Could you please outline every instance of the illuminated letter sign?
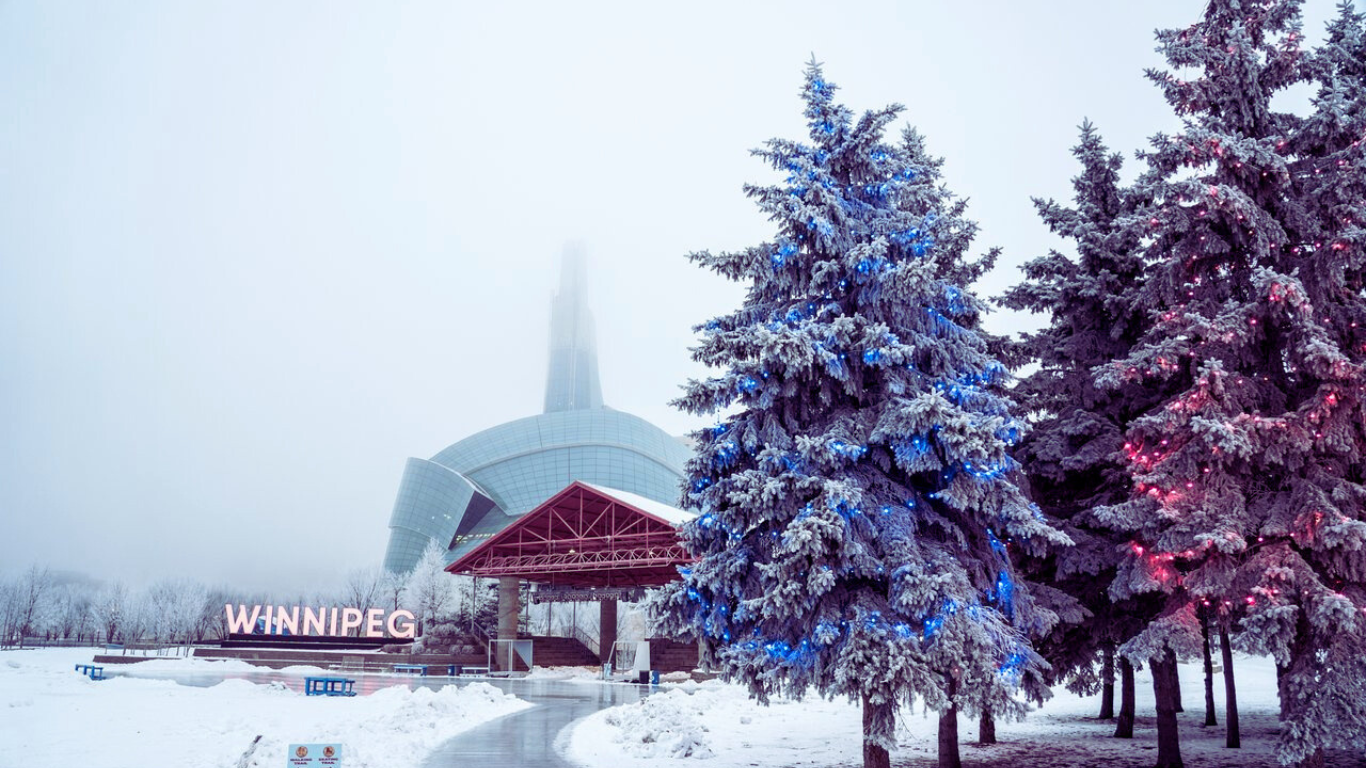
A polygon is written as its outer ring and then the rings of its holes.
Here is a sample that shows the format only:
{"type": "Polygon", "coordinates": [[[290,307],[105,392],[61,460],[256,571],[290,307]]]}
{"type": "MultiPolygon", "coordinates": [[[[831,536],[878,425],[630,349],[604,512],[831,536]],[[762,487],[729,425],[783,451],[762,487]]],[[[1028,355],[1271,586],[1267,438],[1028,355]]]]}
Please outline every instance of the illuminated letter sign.
{"type": "Polygon", "coordinates": [[[416,635],[416,619],[410,611],[400,609],[387,613],[381,608],[372,608],[365,612],[353,607],[335,608],[319,607],[316,611],[310,607],[267,605],[240,605],[225,604],[225,615],[229,632],[236,634],[253,633],[263,622],[266,634],[296,634],[324,636],[346,636],[351,630],[359,630],[359,636],[367,638],[382,638],[413,639],[416,635]]]}

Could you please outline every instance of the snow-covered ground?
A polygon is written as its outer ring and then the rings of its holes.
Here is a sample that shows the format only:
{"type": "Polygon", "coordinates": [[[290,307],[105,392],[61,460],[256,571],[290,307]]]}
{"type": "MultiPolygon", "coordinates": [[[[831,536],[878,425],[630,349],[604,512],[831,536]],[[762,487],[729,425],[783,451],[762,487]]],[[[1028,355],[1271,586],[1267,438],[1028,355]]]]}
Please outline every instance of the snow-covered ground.
{"type": "MultiPolygon", "coordinates": [[[[0,652],[0,768],[156,768],[234,768],[258,735],[262,736],[246,766],[272,768],[285,765],[287,743],[342,742],[346,768],[410,768],[418,765],[440,742],[479,724],[530,705],[483,683],[411,690],[399,684],[364,697],[307,697],[278,683],[262,685],[236,679],[204,688],[181,685],[169,679],[114,677],[96,683],[74,671],[73,664],[90,662],[92,650],[67,648],[0,652]]],[[[138,673],[262,671],[239,661],[212,661],[183,658],[143,662],[138,673]]],[[[316,668],[302,667],[282,671],[303,674],[318,672],[316,668]]]]}
{"type": "MultiPolygon", "coordinates": [[[[861,761],[861,711],[847,702],[809,698],[801,702],[776,699],[767,707],[756,704],[739,686],[710,682],[669,686],[639,703],[606,709],[579,721],[564,743],[567,758],[589,768],[678,768],[700,758],[699,768],[794,768],[800,766],[858,766],[861,761]]],[[[977,747],[977,721],[960,718],[961,752],[965,765],[981,768],[1071,768],[1089,766],[1148,768],[1156,760],[1151,677],[1139,672],[1136,694],[1138,716],[1134,740],[1113,739],[1114,721],[1095,721],[1099,697],[1081,698],[1059,688],[1052,699],[1022,722],[997,724],[999,745],[977,747]]],[[[1180,717],[1183,757],[1188,768],[1271,768],[1278,765],[1273,754],[1277,730],[1274,665],[1266,658],[1239,658],[1236,663],[1243,747],[1235,751],[1224,748],[1222,676],[1216,675],[1215,698],[1220,727],[1204,728],[1203,679],[1199,665],[1182,664],[1181,675],[1184,712],[1180,717]]],[[[892,755],[893,765],[919,768],[936,764],[938,717],[905,711],[899,723],[899,745],[892,755]]],[[[1344,755],[1333,755],[1329,765],[1344,767],[1360,764],[1344,755]]]]}
{"type": "MultiPolygon", "coordinates": [[[[262,737],[246,766],[269,768],[284,765],[287,743],[342,742],[346,768],[414,768],[445,740],[476,725],[530,705],[483,683],[411,690],[399,683],[371,695],[352,698],[306,697],[281,685],[229,680],[209,688],[181,685],[171,680],[116,677],[96,683],[74,672],[71,665],[90,661],[89,648],[0,652],[0,768],[142,768],[146,766],[234,768],[258,734],[262,737]]],[[[697,759],[699,768],[793,768],[860,765],[860,710],[844,701],[775,699],[767,708],[754,703],[738,685],[688,682],[668,684],[640,703],[610,708],[578,721],[556,742],[570,760],[590,768],[683,768],[697,759]]],[[[959,722],[964,764],[978,768],[1061,768],[1065,767],[1148,768],[1155,759],[1151,680],[1140,672],[1137,691],[1139,717],[1134,740],[1112,739],[1113,723],[1094,720],[1099,701],[1062,692],[1022,723],[998,723],[999,745],[976,747],[976,722],[959,722]]],[[[1188,768],[1275,768],[1273,752],[1277,729],[1274,667],[1267,659],[1239,658],[1237,665],[1244,748],[1225,750],[1223,727],[1203,728],[1203,683],[1198,665],[1181,666],[1185,712],[1181,717],[1183,755],[1188,768]]],[[[934,765],[937,719],[917,711],[904,713],[892,765],[909,768],[934,765]]],[[[170,658],[138,665],[138,674],[262,672],[244,662],[170,658]]],[[[602,685],[595,669],[536,669],[531,678],[602,685]]],[[[1361,757],[1333,753],[1328,761],[1333,768],[1366,767],[1361,757]]],[[[1217,712],[1223,724],[1222,681],[1216,677],[1217,712]]],[[[303,675],[320,671],[310,666],[274,671],[303,675]]]]}

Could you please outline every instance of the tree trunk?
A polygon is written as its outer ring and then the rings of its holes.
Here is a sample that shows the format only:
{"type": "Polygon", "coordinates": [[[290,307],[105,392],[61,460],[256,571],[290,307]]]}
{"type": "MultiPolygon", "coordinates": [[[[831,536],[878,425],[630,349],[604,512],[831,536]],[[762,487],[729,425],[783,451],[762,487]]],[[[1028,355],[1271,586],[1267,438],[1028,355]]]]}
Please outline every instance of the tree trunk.
{"type": "Polygon", "coordinates": [[[997,739],[993,714],[988,710],[984,710],[981,714],[979,720],[979,742],[984,745],[997,743],[997,739]]]}
{"type": "Polygon", "coordinates": [[[1222,626],[1219,629],[1219,636],[1221,652],[1226,703],[1226,748],[1240,748],[1240,735],[1238,710],[1232,654],[1229,635],[1226,628],[1222,626]]]}
{"type": "Polygon", "coordinates": [[[962,765],[958,747],[957,718],[957,707],[951,704],[947,710],[940,714],[938,733],[938,768],[961,768],[962,765]]]}
{"type": "Polygon", "coordinates": [[[1125,657],[1120,657],[1121,705],[1114,737],[1119,738],[1133,738],[1135,714],[1135,682],[1134,669],[1129,659],[1125,657]]]}
{"type": "Polygon", "coordinates": [[[1155,696],[1158,749],[1156,768],[1184,768],[1180,750],[1175,691],[1178,684],[1175,653],[1168,648],[1160,660],[1156,659],[1150,661],[1155,696]]]}
{"type": "Polygon", "coordinates": [[[1101,708],[1098,719],[1108,720],[1114,718],[1114,681],[1115,677],[1114,658],[1114,644],[1108,643],[1103,647],[1102,656],[1102,687],[1101,708]]]}
{"type": "Polygon", "coordinates": [[[873,740],[873,735],[878,729],[878,720],[895,715],[891,711],[891,705],[885,702],[878,704],[872,703],[866,695],[862,699],[863,711],[863,768],[890,768],[890,758],[888,749],[873,740]]]}
{"type": "Polygon", "coordinates": [[[1179,676],[1179,668],[1174,657],[1173,651],[1173,662],[1170,671],[1171,678],[1173,682],[1172,695],[1174,710],[1177,714],[1184,712],[1179,676]]]}
{"type": "Polygon", "coordinates": [[[1207,608],[1201,607],[1200,616],[1202,635],[1202,647],[1204,670],[1205,709],[1205,726],[1217,726],[1214,697],[1213,666],[1211,648],[1209,615],[1207,608]]]}

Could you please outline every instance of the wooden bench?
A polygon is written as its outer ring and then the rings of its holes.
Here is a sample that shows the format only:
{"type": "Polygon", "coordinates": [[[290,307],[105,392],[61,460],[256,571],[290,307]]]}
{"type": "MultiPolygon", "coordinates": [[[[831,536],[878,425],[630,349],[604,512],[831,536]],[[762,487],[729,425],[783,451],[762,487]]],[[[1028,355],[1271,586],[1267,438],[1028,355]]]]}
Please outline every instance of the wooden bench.
{"type": "Polygon", "coordinates": [[[103,666],[99,666],[88,664],[75,664],[75,671],[86,675],[92,680],[104,680],[106,678],[103,672],[103,666]]]}
{"type": "Polygon", "coordinates": [[[428,676],[428,666],[416,664],[393,664],[392,668],[395,673],[410,674],[415,674],[423,676],[428,676]]]}
{"type": "Polygon", "coordinates": [[[490,672],[490,668],[486,666],[456,665],[450,665],[449,670],[450,676],[465,676],[482,675],[487,676],[490,672]]]}
{"type": "Polygon", "coordinates": [[[357,696],[354,687],[356,681],[352,679],[328,677],[305,677],[305,692],[307,696],[357,696]]]}

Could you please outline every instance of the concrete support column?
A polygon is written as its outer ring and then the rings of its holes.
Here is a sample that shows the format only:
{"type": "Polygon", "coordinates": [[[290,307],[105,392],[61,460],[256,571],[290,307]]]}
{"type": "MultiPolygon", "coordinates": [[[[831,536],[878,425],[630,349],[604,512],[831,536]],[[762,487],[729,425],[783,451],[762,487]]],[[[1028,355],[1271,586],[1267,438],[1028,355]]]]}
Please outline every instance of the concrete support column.
{"type": "Polygon", "coordinates": [[[618,604],[616,599],[600,601],[600,662],[605,664],[610,662],[613,649],[616,639],[618,604]]]}
{"type": "Polygon", "coordinates": [[[512,640],[517,638],[518,619],[521,610],[520,603],[520,580],[516,577],[500,577],[498,585],[497,640],[512,640]]]}

